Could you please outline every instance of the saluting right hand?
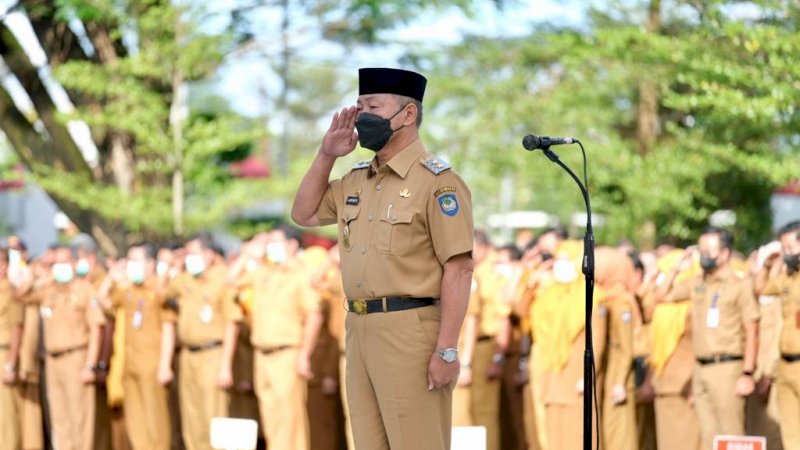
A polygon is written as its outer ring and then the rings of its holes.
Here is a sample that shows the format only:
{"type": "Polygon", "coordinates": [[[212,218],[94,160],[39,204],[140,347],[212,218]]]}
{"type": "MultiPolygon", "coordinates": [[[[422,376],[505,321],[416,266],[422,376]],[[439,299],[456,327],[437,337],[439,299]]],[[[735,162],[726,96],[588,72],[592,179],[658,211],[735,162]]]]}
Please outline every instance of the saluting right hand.
{"type": "Polygon", "coordinates": [[[320,150],[323,154],[334,157],[339,157],[344,156],[350,153],[354,150],[359,137],[354,130],[357,115],[357,111],[356,107],[352,106],[343,109],[339,112],[335,113],[329,128],[324,136],[320,150]]]}

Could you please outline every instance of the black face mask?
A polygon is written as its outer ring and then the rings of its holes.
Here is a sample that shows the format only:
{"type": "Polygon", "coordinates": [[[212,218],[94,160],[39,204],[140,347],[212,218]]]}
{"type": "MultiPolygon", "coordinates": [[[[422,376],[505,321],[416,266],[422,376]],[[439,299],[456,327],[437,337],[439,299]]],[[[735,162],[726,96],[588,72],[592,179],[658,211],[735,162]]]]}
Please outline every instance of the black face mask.
{"type": "Polygon", "coordinates": [[[716,258],[712,258],[705,255],[701,255],[700,259],[700,263],[701,267],[706,274],[713,272],[717,268],[718,264],[716,258]]]}
{"type": "Polygon", "coordinates": [[[547,252],[542,252],[541,255],[542,262],[544,262],[553,259],[553,255],[551,253],[547,252]]]}
{"type": "Polygon", "coordinates": [[[800,268],[800,254],[796,254],[790,255],[785,253],[783,256],[784,261],[787,266],[789,273],[792,274],[797,273],[800,268]]]}
{"type": "Polygon", "coordinates": [[[404,126],[393,130],[391,127],[391,120],[405,108],[403,107],[388,119],[382,117],[371,113],[361,113],[356,120],[355,126],[358,133],[359,142],[362,147],[378,152],[384,147],[394,133],[404,126]]]}

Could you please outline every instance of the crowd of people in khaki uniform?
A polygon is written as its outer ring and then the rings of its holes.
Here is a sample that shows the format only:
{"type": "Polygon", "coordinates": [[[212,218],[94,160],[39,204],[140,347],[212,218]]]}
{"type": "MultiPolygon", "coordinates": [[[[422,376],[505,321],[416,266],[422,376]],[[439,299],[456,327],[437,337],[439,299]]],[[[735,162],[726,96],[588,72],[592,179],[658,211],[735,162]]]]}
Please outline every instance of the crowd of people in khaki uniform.
{"type": "MultiPolygon", "coordinates": [[[[73,247],[56,247],[31,260],[20,240],[12,237],[0,253],[0,354],[4,363],[0,397],[0,447],[4,449],[171,449],[209,449],[209,422],[213,416],[258,419],[265,441],[271,449],[345,449],[351,436],[344,392],[345,303],[337,248],[301,247],[297,230],[283,226],[245,242],[240,252],[226,259],[203,237],[191,239],[178,249],[133,245],[125,258],[101,260],[85,242],[73,247]]],[[[783,227],[773,241],[746,257],[733,251],[733,240],[726,230],[708,227],[694,246],[684,250],[665,246],[639,254],[626,245],[597,248],[594,331],[600,425],[595,438],[608,449],[710,449],[715,435],[766,435],[769,449],[800,449],[800,221],[783,227]]],[[[453,426],[486,426],[489,449],[581,449],[584,280],[580,272],[583,243],[567,239],[560,229],[549,229],[519,246],[494,247],[485,233],[475,232],[473,256],[475,266],[470,301],[459,341],[461,373],[453,392],[453,426]]]]}

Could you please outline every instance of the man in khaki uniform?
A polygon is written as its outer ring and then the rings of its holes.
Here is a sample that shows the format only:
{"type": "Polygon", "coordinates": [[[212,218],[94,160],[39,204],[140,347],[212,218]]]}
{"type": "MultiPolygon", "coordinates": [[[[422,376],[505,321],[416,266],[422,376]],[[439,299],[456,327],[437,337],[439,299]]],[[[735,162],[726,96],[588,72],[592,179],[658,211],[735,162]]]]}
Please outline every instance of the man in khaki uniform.
{"type": "Polygon", "coordinates": [[[6,250],[0,250],[0,360],[3,364],[2,384],[0,384],[0,441],[4,448],[15,449],[20,447],[21,441],[20,419],[17,400],[18,390],[16,383],[19,354],[22,333],[23,313],[22,305],[15,298],[11,283],[7,280],[8,256],[6,250]]]}
{"type": "Polygon", "coordinates": [[[668,292],[667,301],[691,301],[692,335],[694,354],[696,360],[693,379],[693,395],[703,438],[703,448],[711,448],[716,435],[743,435],[745,422],[745,398],[754,391],[754,375],[758,342],[759,308],[753,294],[753,287],[750,280],[736,274],[729,266],[732,253],[733,238],[726,230],[714,227],[707,227],[699,239],[700,262],[705,273],[673,288],[675,276],[692,260],[688,258],[669,276],[662,292],[668,292]]]}
{"type": "Polygon", "coordinates": [[[461,372],[453,397],[453,426],[482,426],[486,428],[487,436],[487,449],[494,450],[500,448],[500,395],[501,384],[500,377],[508,343],[508,322],[509,308],[505,306],[501,296],[502,292],[501,279],[495,268],[496,256],[486,235],[482,232],[476,230],[473,248],[473,259],[476,265],[472,283],[470,298],[459,348],[462,352],[461,372]]]}
{"type": "Polygon", "coordinates": [[[322,321],[319,294],[312,289],[309,271],[295,255],[299,246],[299,235],[291,228],[280,228],[271,232],[267,252],[273,266],[262,266],[242,277],[241,284],[252,286],[254,297],[252,311],[253,323],[251,341],[255,350],[255,390],[264,424],[266,440],[271,447],[289,450],[305,450],[309,448],[309,427],[306,407],[307,389],[306,382],[314,376],[311,371],[310,359],[322,321]]]}
{"type": "Polygon", "coordinates": [[[348,300],[347,335],[347,389],[355,446],[364,449],[423,450],[449,448],[451,428],[451,391],[459,372],[456,345],[468,302],[472,271],[472,214],[469,189],[445,162],[428,153],[418,136],[426,78],[416,73],[393,69],[361,69],[358,104],[335,114],[319,152],[300,187],[293,206],[292,217],[301,226],[338,224],[344,288],[348,300]],[[340,180],[328,182],[335,159],[354,151],[357,139],[362,146],[378,153],[371,162],[360,163],[340,180]]]}
{"type": "Polygon", "coordinates": [[[74,278],[72,250],[64,247],[56,249],[52,269],[53,283],[35,292],[32,300],[38,303],[43,320],[44,348],[46,353],[45,366],[47,395],[54,441],[57,448],[65,450],[94,450],[95,391],[95,373],[99,356],[105,317],[95,296],[97,292],[88,281],[74,278]]]}
{"type": "Polygon", "coordinates": [[[172,379],[171,361],[175,343],[174,309],[169,308],[159,290],[153,268],[154,264],[145,246],[137,246],[129,250],[127,259],[117,264],[101,288],[101,295],[107,291],[111,310],[123,310],[125,319],[124,334],[124,359],[122,380],[124,392],[125,425],[133,449],[168,450],[171,442],[171,430],[167,399],[167,385],[172,379]]]}
{"type": "MultiPolygon", "coordinates": [[[[800,450],[800,257],[800,221],[795,221],[781,228],[778,233],[782,248],[783,262],[776,261],[762,269],[756,280],[756,288],[764,286],[762,294],[779,296],[782,310],[783,323],[779,345],[781,357],[778,368],[776,385],[779,410],[782,441],[784,450],[800,450]],[[766,281],[770,270],[772,276],[766,281]]],[[[779,254],[775,253],[771,259],[774,261],[779,254]]]]}
{"type": "Polygon", "coordinates": [[[600,309],[605,309],[607,326],[604,377],[604,386],[602,390],[602,435],[605,446],[610,449],[623,450],[637,450],[638,445],[635,409],[633,362],[634,356],[633,338],[634,328],[641,325],[641,318],[635,304],[635,300],[629,288],[634,268],[629,257],[617,249],[606,247],[599,247],[596,252],[597,284],[605,293],[605,299],[600,309]]]}
{"type": "Polygon", "coordinates": [[[230,389],[233,383],[232,365],[238,333],[238,324],[242,319],[242,313],[226,281],[227,273],[225,268],[211,265],[214,258],[201,238],[194,238],[186,244],[185,271],[172,280],[166,291],[166,299],[177,307],[177,337],[182,346],[179,357],[178,385],[183,439],[188,450],[211,450],[209,430],[211,419],[215,417],[227,417],[229,413],[230,389]]]}
{"type": "MultiPolygon", "coordinates": [[[[650,308],[645,308],[645,314],[650,323],[651,340],[653,344],[649,362],[652,369],[652,382],[655,395],[654,401],[656,422],[657,448],[697,450],[702,450],[701,435],[696,412],[691,400],[692,373],[695,363],[692,347],[690,302],[681,302],[661,303],[650,308]]],[[[662,257],[658,262],[660,273],[656,281],[663,284],[671,271],[677,268],[683,253],[678,249],[662,257]]],[[[675,283],[682,283],[693,277],[692,270],[684,270],[678,274],[675,283]]]]}

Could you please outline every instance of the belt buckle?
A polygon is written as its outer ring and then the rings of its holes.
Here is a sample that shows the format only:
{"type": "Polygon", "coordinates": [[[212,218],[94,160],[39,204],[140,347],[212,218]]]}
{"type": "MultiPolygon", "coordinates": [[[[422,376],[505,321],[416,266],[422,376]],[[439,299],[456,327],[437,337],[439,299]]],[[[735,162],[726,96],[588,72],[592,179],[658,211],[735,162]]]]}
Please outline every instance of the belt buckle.
{"type": "Polygon", "coordinates": [[[353,301],[353,312],[358,315],[363,315],[367,314],[367,305],[366,300],[362,299],[358,299],[353,301]]]}

